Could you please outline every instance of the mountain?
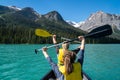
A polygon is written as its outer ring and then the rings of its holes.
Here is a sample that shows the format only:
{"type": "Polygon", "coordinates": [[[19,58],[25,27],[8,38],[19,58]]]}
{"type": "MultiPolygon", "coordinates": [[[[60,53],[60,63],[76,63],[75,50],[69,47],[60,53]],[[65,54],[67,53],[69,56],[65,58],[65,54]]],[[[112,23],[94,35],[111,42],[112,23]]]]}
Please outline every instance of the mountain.
{"type": "Polygon", "coordinates": [[[0,5],[0,14],[3,14],[16,11],[16,9],[10,8],[9,7],[0,5]]]}
{"type": "Polygon", "coordinates": [[[114,32],[110,37],[114,38],[115,39],[119,39],[120,41],[120,35],[119,37],[120,33],[119,34],[120,30],[120,15],[118,15],[107,13],[100,11],[97,12],[93,14],[81,25],[78,27],[81,29],[88,32],[95,28],[103,25],[108,24],[112,26],[113,30],[116,30],[114,32]],[[116,31],[118,32],[115,32],[116,31]],[[116,35],[117,34],[119,35],[116,35]]]}
{"type": "Polygon", "coordinates": [[[33,8],[27,7],[25,8],[24,8],[20,10],[15,12],[14,14],[27,18],[33,20],[33,21],[37,20],[42,16],[35,11],[34,10],[33,8]]]}
{"type": "Polygon", "coordinates": [[[64,21],[61,15],[56,11],[52,11],[44,15],[45,18],[51,21],[64,21]]]}
{"type": "Polygon", "coordinates": [[[113,25],[117,26],[118,29],[120,29],[120,15],[111,14],[102,12],[103,11],[99,11],[93,14],[91,14],[91,16],[86,20],[84,24],[82,24],[79,28],[83,30],[88,31],[93,27],[94,27],[106,24],[113,25]]]}
{"type": "Polygon", "coordinates": [[[26,7],[21,9],[14,6],[10,7],[0,5],[0,36],[3,36],[1,37],[0,38],[0,43],[52,43],[51,38],[45,38],[36,36],[34,32],[36,28],[39,28],[45,30],[49,32],[63,37],[74,38],[81,34],[83,34],[85,33],[81,30],[77,30],[79,29],[75,28],[67,23],[57,11],[53,11],[49,12],[46,14],[41,14],[37,13],[34,9],[30,7],[26,7]]]}

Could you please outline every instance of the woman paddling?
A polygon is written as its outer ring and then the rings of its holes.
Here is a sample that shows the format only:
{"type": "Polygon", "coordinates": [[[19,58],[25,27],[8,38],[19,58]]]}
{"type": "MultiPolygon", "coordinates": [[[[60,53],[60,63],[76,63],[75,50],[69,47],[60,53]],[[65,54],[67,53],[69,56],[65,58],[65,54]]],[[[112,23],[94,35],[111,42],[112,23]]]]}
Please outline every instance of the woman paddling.
{"type": "Polygon", "coordinates": [[[81,42],[81,45],[80,50],[77,56],[77,62],[75,62],[76,56],[75,52],[71,51],[67,51],[64,53],[63,60],[63,65],[59,67],[58,66],[57,64],[53,62],[51,58],[49,56],[47,52],[47,48],[45,46],[42,50],[44,55],[46,59],[47,59],[51,66],[53,71],[54,71],[55,75],[58,80],[82,80],[82,75],[81,77],[82,69],[81,71],[83,62],[84,54],[85,40],[83,36],[79,36],[78,38],[81,42]]]}

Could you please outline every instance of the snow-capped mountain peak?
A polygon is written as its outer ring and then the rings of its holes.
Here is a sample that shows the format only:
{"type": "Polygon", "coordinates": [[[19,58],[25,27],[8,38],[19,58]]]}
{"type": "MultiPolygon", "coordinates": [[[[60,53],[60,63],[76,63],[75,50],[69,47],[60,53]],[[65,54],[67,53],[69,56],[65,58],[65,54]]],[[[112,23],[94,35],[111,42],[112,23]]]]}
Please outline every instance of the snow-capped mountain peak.
{"type": "Polygon", "coordinates": [[[95,19],[96,15],[98,17],[100,17],[105,14],[103,11],[98,11],[98,12],[91,14],[91,15],[88,19],[89,21],[95,19]]]}
{"type": "Polygon", "coordinates": [[[7,6],[10,8],[16,10],[22,10],[22,9],[15,6],[7,6]]]}
{"type": "Polygon", "coordinates": [[[74,21],[67,20],[66,22],[71,25],[75,27],[79,27],[86,22],[83,21],[79,22],[78,23],[74,21]]]}

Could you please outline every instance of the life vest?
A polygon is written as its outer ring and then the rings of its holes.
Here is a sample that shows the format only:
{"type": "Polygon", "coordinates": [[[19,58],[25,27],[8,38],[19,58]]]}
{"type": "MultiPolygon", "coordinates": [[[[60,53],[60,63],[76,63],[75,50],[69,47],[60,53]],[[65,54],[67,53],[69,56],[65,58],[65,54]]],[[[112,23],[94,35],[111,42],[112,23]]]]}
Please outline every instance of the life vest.
{"type": "Polygon", "coordinates": [[[58,66],[64,65],[63,64],[63,59],[64,53],[63,49],[59,49],[59,53],[57,57],[58,57],[58,66]]]}
{"type": "Polygon", "coordinates": [[[74,69],[73,72],[68,75],[66,74],[65,70],[65,66],[61,66],[59,67],[60,73],[61,71],[64,76],[64,80],[82,80],[81,71],[81,64],[78,62],[74,63],[73,64],[74,69]]]}
{"type": "Polygon", "coordinates": [[[63,49],[59,49],[58,60],[58,66],[61,65],[63,65],[63,58],[64,52],[63,54],[63,49]]]}

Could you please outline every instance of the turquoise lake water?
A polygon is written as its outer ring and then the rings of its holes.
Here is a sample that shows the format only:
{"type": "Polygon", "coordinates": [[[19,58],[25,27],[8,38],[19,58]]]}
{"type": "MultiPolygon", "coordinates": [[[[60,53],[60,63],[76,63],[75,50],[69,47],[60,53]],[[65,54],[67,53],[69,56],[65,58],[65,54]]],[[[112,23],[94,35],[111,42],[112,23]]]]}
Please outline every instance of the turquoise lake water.
{"type": "MultiPolygon", "coordinates": [[[[0,44],[0,80],[39,80],[51,69],[49,65],[45,59],[42,53],[40,51],[37,55],[34,53],[34,49],[43,47],[46,44],[42,45],[29,45],[25,44],[17,45],[8,45],[0,44]]],[[[83,68],[86,73],[90,76],[92,80],[120,80],[120,44],[86,44],[85,55],[84,64],[83,68]]],[[[55,54],[55,50],[56,49],[52,48],[48,50],[49,54],[56,63],[57,61],[57,59],[55,54]]],[[[76,48],[79,45],[77,44],[73,44],[69,47],[72,49],[76,48]]],[[[49,46],[49,45],[50,44],[46,45],[49,46]]]]}

